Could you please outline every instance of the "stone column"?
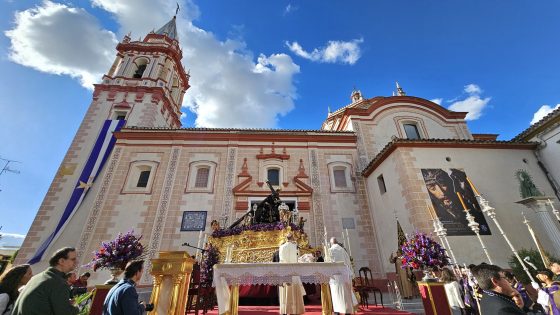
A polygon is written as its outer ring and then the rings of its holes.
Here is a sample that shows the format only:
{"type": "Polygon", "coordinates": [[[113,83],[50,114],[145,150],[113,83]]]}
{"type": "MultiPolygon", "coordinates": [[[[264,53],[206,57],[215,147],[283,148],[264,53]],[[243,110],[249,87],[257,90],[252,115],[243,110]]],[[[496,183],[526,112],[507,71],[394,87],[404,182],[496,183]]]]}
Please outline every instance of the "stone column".
{"type": "Polygon", "coordinates": [[[521,200],[516,202],[517,203],[522,204],[536,212],[536,217],[542,228],[544,233],[543,234],[549,239],[550,243],[553,247],[553,251],[550,251],[556,253],[560,252],[560,227],[547,208],[548,200],[553,199],[550,197],[541,196],[537,197],[532,197],[521,200]]]}

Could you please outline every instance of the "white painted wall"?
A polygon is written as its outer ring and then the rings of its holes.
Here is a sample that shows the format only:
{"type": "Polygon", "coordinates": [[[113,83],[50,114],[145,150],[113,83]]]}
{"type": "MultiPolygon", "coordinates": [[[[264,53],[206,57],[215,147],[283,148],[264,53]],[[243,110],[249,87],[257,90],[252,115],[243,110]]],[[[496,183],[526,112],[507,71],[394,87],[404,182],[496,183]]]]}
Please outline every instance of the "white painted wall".
{"type": "MultiPolygon", "coordinates": [[[[534,246],[526,227],[522,222],[522,211],[527,215],[545,248],[552,250],[551,245],[535,217],[534,212],[514,202],[520,200],[519,185],[515,177],[515,172],[520,169],[526,169],[532,177],[537,187],[546,195],[551,195],[552,191],[532,152],[528,150],[500,149],[435,148],[413,148],[413,156],[417,159],[413,164],[413,168],[463,168],[479,190],[496,210],[498,220],[516,248],[530,248],[534,246]],[[451,161],[447,162],[445,157],[450,157],[451,161]]],[[[376,220],[376,232],[379,238],[383,255],[383,261],[387,261],[389,254],[396,249],[396,224],[391,207],[395,207],[405,233],[410,233],[412,229],[411,223],[406,220],[407,210],[402,208],[404,204],[396,170],[404,166],[395,164],[392,159],[393,153],[367,179],[368,193],[372,202],[372,214],[376,220]],[[388,191],[385,195],[381,196],[377,184],[377,176],[383,172],[388,191]]],[[[457,258],[462,263],[478,263],[486,260],[476,236],[451,236],[449,240],[457,258]]],[[[492,232],[492,236],[482,236],[495,263],[505,268],[512,253],[493,222],[486,218],[492,232]]],[[[387,263],[384,267],[386,272],[393,272],[393,266],[387,263]]],[[[422,187],[426,202],[430,202],[426,188],[422,187]]]]}
{"type": "Polygon", "coordinates": [[[547,130],[539,134],[531,139],[531,141],[536,141],[541,143],[538,150],[538,155],[550,174],[551,174],[558,187],[560,187],[560,124],[556,124],[554,127],[547,130]]]}

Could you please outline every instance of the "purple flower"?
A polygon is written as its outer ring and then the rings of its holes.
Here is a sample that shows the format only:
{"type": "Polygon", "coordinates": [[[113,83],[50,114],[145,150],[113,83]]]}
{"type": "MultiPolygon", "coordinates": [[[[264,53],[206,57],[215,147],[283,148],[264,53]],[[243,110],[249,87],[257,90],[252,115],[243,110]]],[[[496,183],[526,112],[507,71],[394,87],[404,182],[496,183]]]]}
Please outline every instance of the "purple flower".
{"type": "Polygon", "coordinates": [[[124,235],[120,232],[115,240],[108,242],[102,242],[101,247],[94,253],[94,257],[90,263],[86,265],[93,268],[95,272],[97,269],[118,267],[123,269],[128,261],[136,259],[142,256],[144,249],[143,245],[139,242],[142,236],[136,237],[131,230],[124,235]]]}
{"type": "Polygon", "coordinates": [[[401,257],[403,268],[409,267],[414,269],[421,268],[440,268],[449,264],[449,258],[443,248],[436,242],[433,239],[422,233],[417,232],[414,236],[401,246],[402,253],[401,257]]]}

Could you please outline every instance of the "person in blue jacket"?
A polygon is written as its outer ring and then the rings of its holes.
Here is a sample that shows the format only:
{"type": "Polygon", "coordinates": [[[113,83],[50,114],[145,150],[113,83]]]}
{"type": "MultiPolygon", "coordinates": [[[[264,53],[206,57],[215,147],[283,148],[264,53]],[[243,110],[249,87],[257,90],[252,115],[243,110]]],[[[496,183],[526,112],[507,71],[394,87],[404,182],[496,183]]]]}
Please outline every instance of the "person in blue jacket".
{"type": "Polygon", "coordinates": [[[135,287],[137,282],[141,279],[143,272],[143,265],[144,261],[140,260],[128,262],[125,268],[124,275],[124,279],[121,280],[110,290],[105,299],[103,307],[103,315],[140,315],[144,313],[146,309],[144,302],[138,302],[138,295],[135,287]]]}

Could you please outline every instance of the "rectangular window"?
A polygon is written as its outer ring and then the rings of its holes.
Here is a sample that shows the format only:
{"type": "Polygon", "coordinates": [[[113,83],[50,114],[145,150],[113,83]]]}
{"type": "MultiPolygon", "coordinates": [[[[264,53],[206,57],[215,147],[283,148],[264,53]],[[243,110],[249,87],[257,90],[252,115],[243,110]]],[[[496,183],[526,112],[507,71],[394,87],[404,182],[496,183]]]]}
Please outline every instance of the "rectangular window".
{"type": "Polygon", "coordinates": [[[267,178],[271,185],[275,186],[279,186],[280,185],[279,178],[279,170],[277,169],[268,169],[267,172],[267,178]]]}
{"type": "Polygon", "coordinates": [[[343,188],[347,187],[346,174],[346,173],[345,169],[336,169],[332,171],[334,176],[335,187],[339,188],[343,188]]]}
{"type": "Polygon", "coordinates": [[[147,171],[142,171],[140,174],[136,187],[147,187],[148,181],[150,176],[150,172],[149,170],[147,171]]]}
{"type": "Polygon", "coordinates": [[[405,134],[406,132],[407,139],[415,140],[416,139],[420,139],[420,135],[416,124],[404,124],[405,134]]]}
{"type": "Polygon", "coordinates": [[[380,192],[382,194],[386,193],[386,187],[383,175],[381,175],[377,177],[377,179],[378,183],[380,192]]]}
{"type": "Polygon", "coordinates": [[[198,168],[196,175],[195,186],[195,188],[205,188],[208,186],[209,172],[209,168],[205,167],[201,168],[198,168]]]}

